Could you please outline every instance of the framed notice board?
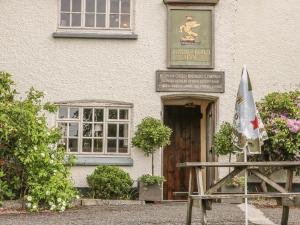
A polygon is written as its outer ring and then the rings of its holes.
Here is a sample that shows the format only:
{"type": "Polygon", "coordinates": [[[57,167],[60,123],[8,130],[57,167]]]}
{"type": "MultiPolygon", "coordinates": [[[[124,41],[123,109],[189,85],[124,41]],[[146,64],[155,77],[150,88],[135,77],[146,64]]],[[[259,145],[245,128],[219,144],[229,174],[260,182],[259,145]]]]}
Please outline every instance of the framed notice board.
{"type": "Polygon", "coordinates": [[[168,68],[206,68],[210,69],[214,68],[214,8],[209,6],[168,6],[168,68]]]}

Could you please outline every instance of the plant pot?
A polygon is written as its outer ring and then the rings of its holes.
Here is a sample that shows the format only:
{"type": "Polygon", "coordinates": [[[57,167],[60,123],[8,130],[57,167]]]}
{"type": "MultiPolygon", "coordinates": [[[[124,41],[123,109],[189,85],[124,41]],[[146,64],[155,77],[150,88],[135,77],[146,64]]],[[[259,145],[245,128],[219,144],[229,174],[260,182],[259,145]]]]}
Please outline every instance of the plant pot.
{"type": "Polygon", "coordinates": [[[162,201],[162,193],[163,187],[162,189],[162,184],[159,184],[147,185],[142,182],[139,182],[139,200],[146,201],[162,201]]]}
{"type": "MultiPolygon", "coordinates": [[[[243,187],[239,186],[228,185],[224,185],[223,187],[222,185],[222,193],[243,193],[244,191],[243,187]]],[[[244,199],[240,198],[231,198],[229,199],[222,199],[221,202],[224,203],[236,204],[240,204],[244,202],[244,199]]]]}
{"type": "Polygon", "coordinates": [[[237,153],[236,156],[236,161],[239,162],[244,162],[245,161],[244,157],[244,153],[237,153]]]}

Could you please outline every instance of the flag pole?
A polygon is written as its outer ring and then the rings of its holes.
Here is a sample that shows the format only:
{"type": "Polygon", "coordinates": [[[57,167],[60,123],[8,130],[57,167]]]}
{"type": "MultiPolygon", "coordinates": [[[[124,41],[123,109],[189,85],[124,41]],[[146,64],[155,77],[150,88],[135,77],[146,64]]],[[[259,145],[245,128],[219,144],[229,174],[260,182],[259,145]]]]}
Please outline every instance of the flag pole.
{"type": "MultiPolygon", "coordinates": [[[[248,198],[245,198],[245,225],[248,225],[248,198]]],[[[245,195],[249,194],[248,193],[247,183],[248,181],[248,173],[247,168],[246,166],[245,175],[245,188],[244,186],[245,191],[245,195]]],[[[245,147],[244,150],[244,162],[247,163],[247,147],[245,147]]]]}

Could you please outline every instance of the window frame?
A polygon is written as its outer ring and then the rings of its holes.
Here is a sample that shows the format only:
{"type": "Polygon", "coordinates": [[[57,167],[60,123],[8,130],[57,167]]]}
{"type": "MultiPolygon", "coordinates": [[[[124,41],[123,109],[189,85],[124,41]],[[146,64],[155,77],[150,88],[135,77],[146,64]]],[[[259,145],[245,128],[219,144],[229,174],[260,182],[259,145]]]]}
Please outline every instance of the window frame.
{"type": "MultiPolygon", "coordinates": [[[[130,21],[129,25],[131,25],[127,28],[121,28],[119,23],[119,28],[114,28],[109,27],[110,19],[110,0],[106,0],[105,24],[105,27],[87,27],[85,26],[86,4],[85,5],[86,0],[81,0],[81,26],[71,26],[72,22],[72,17],[70,14],[70,26],[61,26],[61,1],[63,0],[58,0],[58,13],[57,26],[59,30],[72,31],[99,32],[119,32],[123,33],[127,31],[127,32],[131,32],[135,29],[133,29],[134,23],[134,10],[135,0],[129,0],[130,2],[130,21]]],[[[72,14],[72,0],[69,1],[71,1],[70,6],[70,12],[68,13],[72,14]]],[[[94,21],[96,24],[96,18],[97,12],[95,8],[95,21],[94,21]]],[[[122,12],[119,12],[119,21],[121,16],[122,12]]],[[[120,3],[118,4],[121,4],[121,0],[120,3]]]]}
{"type": "MultiPolygon", "coordinates": [[[[59,118],[59,110],[56,114],[55,120],[55,125],[58,129],[60,123],[67,123],[67,124],[71,123],[78,122],[79,126],[78,131],[78,152],[70,152],[69,150],[68,141],[66,145],[67,154],[74,155],[97,156],[127,156],[131,155],[131,136],[132,130],[131,132],[132,124],[132,106],[128,105],[129,106],[119,105],[85,105],[77,104],[79,105],[73,104],[56,104],[60,107],[68,107],[68,118],[59,118]],[[82,149],[83,140],[85,137],[83,137],[83,124],[85,123],[83,120],[83,110],[88,108],[93,109],[93,117],[92,122],[86,122],[92,124],[92,137],[86,137],[88,139],[92,139],[92,149],[93,151],[94,139],[102,139],[102,152],[83,152],[82,149]],[[108,124],[128,124],[128,137],[119,137],[119,125],[117,125],[117,132],[116,137],[108,137],[108,124]],[[102,137],[94,137],[94,124],[99,124],[102,123],[103,125],[103,133],[102,137]],[[95,109],[103,109],[103,122],[97,122],[95,123],[94,118],[94,113],[95,109]],[[108,147],[107,144],[109,139],[116,139],[116,152],[107,152],[108,147]],[[119,140],[128,140],[128,145],[126,153],[119,152],[119,140]],[[79,108],[79,118],[77,119],[69,118],[70,108],[79,108]],[[118,119],[109,119],[109,114],[108,116],[109,109],[118,109],[118,119]],[[128,111],[128,119],[119,119],[119,112],[123,109],[128,111]]],[[[63,137],[62,139],[70,139],[69,132],[69,126],[67,126],[67,137],[63,137]]]]}

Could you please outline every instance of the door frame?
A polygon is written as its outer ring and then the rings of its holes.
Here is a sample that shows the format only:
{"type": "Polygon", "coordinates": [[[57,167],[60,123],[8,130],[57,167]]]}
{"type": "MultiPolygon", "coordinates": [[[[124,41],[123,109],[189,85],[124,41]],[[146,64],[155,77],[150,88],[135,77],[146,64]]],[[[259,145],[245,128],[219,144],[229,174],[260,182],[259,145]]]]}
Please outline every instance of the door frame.
{"type": "MultiPolygon", "coordinates": [[[[207,122],[206,111],[209,104],[213,104],[213,108],[215,116],[213,127],[213,131],[215,132],[218,124],[219,118],[218,111],[219,113],[219,97],[217,96],[198,94],[173,94],[169,95],[165,95],[161,96],[161,120],[164,121],[164,105],[185,105],[189,104],[200,105],[200,109],[203,116],[201,120],[200,139],[200,146],[201,161],[206,161],[207,153],[208,149],[207,142],[207,134],[206,136],[207,127],[206,120],[207,122]]],[[[163,154],[163,149],[160,154],[161,154],[161,174],[165,173],[163,170],[164,166],[163,161],[164,161],[163,154]]],[[[215,169],[214,174],[215,175],[214,179],[218,178],[218,171],[219,170],[215,169]]],[[[206,173],[204,173],[204,186],[206,189],[206,173]]],[[[218,160],[217,155],[213,155],[216,162],[218,160]]]]}

